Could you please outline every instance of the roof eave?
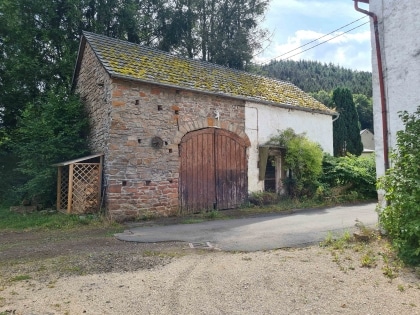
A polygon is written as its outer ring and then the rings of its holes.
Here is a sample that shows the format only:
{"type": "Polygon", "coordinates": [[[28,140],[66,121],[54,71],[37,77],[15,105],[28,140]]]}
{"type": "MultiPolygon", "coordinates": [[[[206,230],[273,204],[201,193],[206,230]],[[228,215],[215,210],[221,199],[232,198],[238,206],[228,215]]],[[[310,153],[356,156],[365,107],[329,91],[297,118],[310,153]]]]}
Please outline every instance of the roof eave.
{"type": "Polygon", "coordinates": [[[72,79],[71,89],[73,92],[76,86],[76,80],[79,74],[81,66],[82,59],[86,45],[87,40],[86,39],[84,35],[82,33],[81,38],[81,40],[80,40],[78,53],[76,61],[76,64],[72,79]]]}
{"type": "Polygon", "coordinates": [[[299,106],[292,105],[263,100],[258,98],[239,96],[231,94],[218,92],[214,92],[197,89],[180,86],[173,84],[162,83],[150,80],[136,78],[131,76],[127,76],[123,75],[110,71],[106,69],[110,76],[113,78],[151,84],[171,88],[200,93],[214,96],[227,97],[244,101],[251,101],[267,105],[279,107],[287,109],[304,111],[306,112],[315,113],[333,116],[337,116],[337,113],[333,111],[325,111],[317,109],[307,108],[299,106]]]}

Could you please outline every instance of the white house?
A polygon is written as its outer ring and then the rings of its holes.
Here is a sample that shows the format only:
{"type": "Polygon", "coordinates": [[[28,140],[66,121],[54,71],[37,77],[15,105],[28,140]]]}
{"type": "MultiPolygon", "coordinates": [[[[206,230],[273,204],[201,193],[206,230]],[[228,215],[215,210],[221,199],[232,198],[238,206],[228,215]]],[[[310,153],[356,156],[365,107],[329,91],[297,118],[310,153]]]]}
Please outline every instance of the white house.
{"type": "Polygon", "coordinates": [[[362,155],[369,155],[375,152],[375,144],[374,135],[369,129],[365,129],[360,131],[361,140],[363,145],[363,150],[362,155]]]}
{"type": "Polygon", "coordinates": [[[389,154],[396,144],[396,133],[404,127],[399,117],[399,112],[405,110],[412,114],[420,104],[420,39],[419,35],[420,29],[420,2],[416,0],[354,0],[356,10],[371,17],[373,92],[373,102],[375,137],[376,166],[378,177],[384,175],[385,171],[393,163],[389,159],[389,154]]]}

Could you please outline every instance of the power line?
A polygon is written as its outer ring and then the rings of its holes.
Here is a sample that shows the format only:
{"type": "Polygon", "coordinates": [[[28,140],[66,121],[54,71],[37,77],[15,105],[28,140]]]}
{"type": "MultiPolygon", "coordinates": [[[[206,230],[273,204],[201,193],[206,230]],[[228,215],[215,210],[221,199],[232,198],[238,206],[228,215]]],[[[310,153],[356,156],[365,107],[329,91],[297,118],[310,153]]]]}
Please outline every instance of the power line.
{"type": "MultiPolygon", "coordinates": [[[[290,59],[291,58],[295,56],[303,53],[314,48],[330,41],[345,34],[350,32],[351,31],[369,23],[371,23],[368,21],[349,30],[339,34],[329,39],[319,43],[316,45],[310,47],[293,55],[283,59],[284,60],[290,59]]],[[[287,53],[285,54],[287,54],[291,52],[291,51],[287,53]]],[[[297,49],[292,50],[293,51],[297,49]]],[[[279,57],[274,58],[275,59],[279,57]]],[[[301,47],[303,47],[302,45],[301,47]]],[[[283,55],[285,55],[284,53],[283,55]]]]}
{"type": "MultiPolygon", "coordinates": [[[[292,52],[297,50],[310,44],[318,41],[323,38],[336,32],[344,28],[361,20],[362,19],[367,18],[367,16],[364,16],[339,28],[334,30],[329,33],[324,35],[305,44],[280,55],[276,57],[271,59],[272,60],[279,58],[292,52]]],[[[358,27],[365,25],[363,24],[358,27]]],[[[344,34],[346,33],[341,33],[344,34]]],[[[314,47],[316,47],[315,45],[314,47]]],[[[286,59],[288,59],[287,57],[286,59]]]]}

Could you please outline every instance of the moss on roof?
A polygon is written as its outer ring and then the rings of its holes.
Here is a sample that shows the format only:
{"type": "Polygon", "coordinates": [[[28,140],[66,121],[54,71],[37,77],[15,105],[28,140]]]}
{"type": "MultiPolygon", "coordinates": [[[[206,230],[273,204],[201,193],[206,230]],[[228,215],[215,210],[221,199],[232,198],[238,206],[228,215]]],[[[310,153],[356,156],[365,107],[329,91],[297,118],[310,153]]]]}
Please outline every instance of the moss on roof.
{"type": "Polygon", "coordinates": [[[333,111],[307,94],[291,83],[264,77],[220,66],[210,63],[176,56],[165,52],[128,42],[87,32],[83,32],[84,36],[105,68],[111,76],[137,80],[139,81],[172,86],[180,89],[184,88],[193,90],[239,98],[243,98],[256,101],[262,101],[310,110],[323,112],[333,115],[333,111]]]}

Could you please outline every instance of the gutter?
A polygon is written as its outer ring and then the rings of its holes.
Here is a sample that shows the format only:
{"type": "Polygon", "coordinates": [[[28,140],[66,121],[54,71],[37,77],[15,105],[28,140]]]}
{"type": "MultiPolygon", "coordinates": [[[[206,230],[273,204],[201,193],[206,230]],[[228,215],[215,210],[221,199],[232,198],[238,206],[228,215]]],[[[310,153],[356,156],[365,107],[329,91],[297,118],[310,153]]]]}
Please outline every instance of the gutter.
{"type": "Polygon", "coordinates": [[[359,8],[359,2],[369,4],[369,0],[354,0],[354,6],[355,10],[371,17],[373,21],[375,39],[376,57],[377,55],[378,70],[380,93],[381,102],[382,122],[383,139],[384,161],[384,166],[385,172],[389,167],[389,148],[388,133],[389,129],[388,127],[387,110],[387,106],[385,94],[385,88],[383,71],[382,62],[382,57],[380,44],[378,22],[377,16],[375,13],[359,8]]]}

